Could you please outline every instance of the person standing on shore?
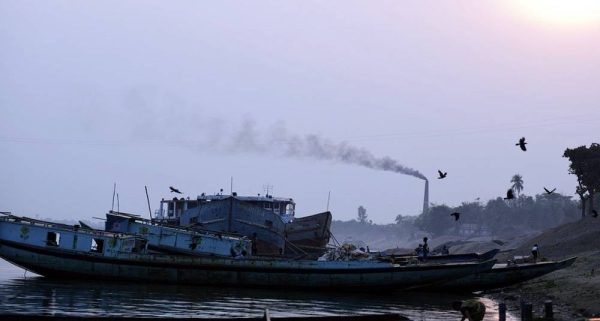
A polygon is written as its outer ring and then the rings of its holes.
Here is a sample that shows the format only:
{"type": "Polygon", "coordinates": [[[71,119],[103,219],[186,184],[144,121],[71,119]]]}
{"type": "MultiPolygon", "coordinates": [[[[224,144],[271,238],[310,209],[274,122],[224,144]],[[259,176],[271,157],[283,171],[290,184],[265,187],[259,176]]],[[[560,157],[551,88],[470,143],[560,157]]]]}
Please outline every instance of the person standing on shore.
{"type": "Polygon", "coordinates": [[[423,261],[426,261],[429,253],[429,248],[427,243],[428,239],[429,238],[425,237],[423,239],[423,261]]]}
{"type": "Polygon", "coordinates": [[[454,301],[452,305],[452,309],[456,311],[460,311],[462,316],[461,321],[466,321],[464,320],[473,321],[482,321],[485,315],[486,308],[483,303],[476,299],[469,299],[471,300],[459,301],[454,301]]]}
{"type": "Polygon", "coordinates": [[[444,245],[441,251],[441,254],[444,255],[449,255],[449,251],[446,245],[444,245]]]}
{"type": "Polygon", "coordinates": [[[537,259],[539,251],[538,245],[537,244],[533,244],[535,245],[533,246],[531,251],[533,256],[534,262],[535,263],[537,263],[537,259]]]}

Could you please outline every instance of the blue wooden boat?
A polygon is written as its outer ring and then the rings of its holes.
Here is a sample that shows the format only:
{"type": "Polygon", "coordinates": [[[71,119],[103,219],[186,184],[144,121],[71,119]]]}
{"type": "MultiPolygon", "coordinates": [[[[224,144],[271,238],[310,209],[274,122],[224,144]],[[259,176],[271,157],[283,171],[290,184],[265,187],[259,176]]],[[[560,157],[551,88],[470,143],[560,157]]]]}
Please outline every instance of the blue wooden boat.
{"type": "Polygon", "coordinates": [[[98,230],[82,229],[76,226],[64,225],[5,214],[0,217],[0,257],[22,268],[47,277],[60,277],[72,279],[92,279],[123,280],[141,282],[165,282],[175,284],[287,288],[355,290],[370,291],[409,289],[458,278],[484,271],[492,267],[495,261],[460,263],[411,265],[403,266],[389,262],[369,261],[330,261],[296,260],[272,258],[246,258],[240,259],[217,257],[205,257],[181,255],[151,254],[147,253],[147,240],[139,236],[98,230]]]}
{"type": "Polygon", "coordinates": [[[159,208],[152,219],[157,223],[190,227],[196,227],[222,233],[231,233],[245,235],[251,239],[256,232],[258,253],[263,254],[297,253],[297,254],[314,253],[319,255],[324,253],[330,238],[330,227],[333,216],[328,211],[299,218],[295,216],[295,203],[292,198],[276,197],[271,195],[239,196],[235,192],[230,195],[217,194],[213,195],[202,194],[194,198],[184,198],[162,199],[159,208]]]}
{"type": "MultiPolygon", "coordinates": [[[[499,253],[500,249],[493,249],[483,253],[472,253],[454,254],[450,254],[442,255],[444,254],[431,255],[427,257],[427,262],[455,262],[478,261],[486,261],[492,259],[499,253]]],[[[390,255],[390,257],[399,262],[402,261],[416,260],[419,258],[414,254],[402,254],[398,255],[390,255]]]]}
{"type": "Polygon", "coordinates": [[[447,281],[431,286],[431,289],[439,290],[444,289],[452,291],[469,292],[488,290],[510,286],[530,280],[561,269],[566,268],[572,265],[577,257],[573,257],[559,261],[550,261],[534,263],[522,263],[518,264],[512,263],[498,263],[494,265],[492,269],[470,275],[465,277],[447,281]]]}
{"type": "Polygon", "coordinates": [[[110,211],[106,214],[105,231],[134,234],[142,237],[147,240],[149,250],[157,252],[175,254],[214,256],[222,256],[227,257],[244,252],[251,253],[251,242],[248,238],[244,236],[221,233],[195,228],[193,229],[162,225],[143,218],[138,215],[112,211],[110,211]]]}

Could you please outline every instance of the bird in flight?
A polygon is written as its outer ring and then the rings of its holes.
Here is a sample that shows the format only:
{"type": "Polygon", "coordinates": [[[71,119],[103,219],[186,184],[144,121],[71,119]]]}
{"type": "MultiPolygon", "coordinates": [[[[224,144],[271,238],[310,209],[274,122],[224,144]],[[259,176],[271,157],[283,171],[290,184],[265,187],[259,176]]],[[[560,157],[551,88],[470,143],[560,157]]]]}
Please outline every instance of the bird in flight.
{"type": "Polygon", "coordinates": [[[182,192],[181,192],[177,189],[171,186],[170,187],[171,192],[176,192],[174,193],[182,194],[182,192]]]}
{"type": "Polygon", "coordinates": [[[551,194],[557,189],[555,188],[552,190],[551,191],[547,189],[544,187],[544,191],[545,190],[547,194],[551,194]]]}
{"type": "Polygon", "coordinates": [[[596,210],[592,210],[592,217],[597,218],[598,216],[598,212],[596,210]]]}
{"type": "Polygon", "coordinates": [[[527,150],[525,145],[528,144],[525,141],[525,137],[521,137],[523,138],[519,139],[519,143],[515,144],[516,146],[520,146],[521,150],[525,151],[527,150]]]}
{"type": "Polygon", "coordinates": [[[508,189],[507,194],[507,196],[503,199],[514,199],[514,194],[512,189],[508,189]]]}
{"type": "Polygon", "coordinates": [[[460,215],[460,213],[456,212],[453,213],[449,215],[454,216],[455,221],[457,221],[459,219],[460,215]]]}
{"type": "Polygon", "coordinates": [[[438,170],[439,175],[438,179],[442,179],[446,177],[447,176],[447,172],[443,172],[440,170],[438,170]]]}

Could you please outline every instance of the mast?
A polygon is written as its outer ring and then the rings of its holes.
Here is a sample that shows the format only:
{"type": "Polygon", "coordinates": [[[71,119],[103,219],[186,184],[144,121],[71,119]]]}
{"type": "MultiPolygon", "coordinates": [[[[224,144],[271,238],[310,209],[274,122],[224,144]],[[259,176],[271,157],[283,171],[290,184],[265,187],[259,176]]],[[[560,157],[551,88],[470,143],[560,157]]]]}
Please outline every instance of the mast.
{"type": "Polygon", "coordinates": [[[147,188],[147,186],[145,186],[146,195],[147,197],[147,201],[149,212],[150,220],[152,220],[151,208],[150,205],[148,193],[147,188]]]}
{"type": "Polygon", "coordinates": [[[112,204],[111,211],[115,210],[114,209],[114,204],[116,189],[116,181],[114,184],[113,191],[112,204]]]}

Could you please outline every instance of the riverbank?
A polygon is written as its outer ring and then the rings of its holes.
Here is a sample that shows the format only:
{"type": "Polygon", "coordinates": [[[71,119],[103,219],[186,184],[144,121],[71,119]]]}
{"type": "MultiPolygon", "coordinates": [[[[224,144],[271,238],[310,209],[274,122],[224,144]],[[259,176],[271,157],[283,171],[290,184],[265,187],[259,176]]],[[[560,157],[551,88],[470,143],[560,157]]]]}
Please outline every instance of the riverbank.
{"type": "Polygon", "coordinates": [[[600,317],[600,252],[600,219],[586,217],[586,218],[548,230],[528,240],[518,247],[512,250],[502,252],[496,257],[502,262],[520,255],[531,255],[530,249],[535,244],[539,245],[541,260],[559,260],[577,255],[577,259],[572,266],[514,286],[487,293],[490,297],[506,303],[509,310],[519,310],[521,301],[533,303],[534,317],[544,317],[544,302],[550,299],[553,303],[556,320],[582,320],[586,318],[600,317]]]}
{"type": "MultiPolygon", "coordinates": [[[[482,253],[492,249],[501,249],[500,253],[495,257],[501,262],[512,260],[517,256],[531,256],[531,249],[534,244],[538,244],[540,251],[538,260],[561,260],[576,256],[577,260],[569,267],[514,286],[484,292],[480,294],[495,301],[506,303],[508,311],[520,316],[520,307],[521,301],[532,303],[534,316],[538,318],[544,317],[544,302],[551,300],[553,304],[554,317],[556,321],[562,320],[566,321],[583,320],[587,318],[600,317],[600,218],[587,217],[574,222],[566,224],[541,232],[534,232],[502,238],[488,237],[471,238],[466,240],[460,237],[446,236],[430,239],[429,243],[432,250],[438,250],[445,244],[453,254],[478,252],[482,253]]],[[[398,248],[386,250],[391,254],[409,253],[413,249],[402,249],[398,248]]]]}
{"type": "Polygon", "coordinates": [[[591,251],[593,252],[577,253],[577,259],[572,266],[517,285],[501,289],[485,292],[484,295],[496,301],[506,303],[507,309],[515,314],[519,315],[521,301],[532,303],[534,317],[541,317],[545,316],[544,303],[548,300],[552,301],[555,320],[573,321],[600,316],[600,278],[597,274],[600,251],[591,251]],[[596,270],[592,274],[591,269],[596,270]]]}

